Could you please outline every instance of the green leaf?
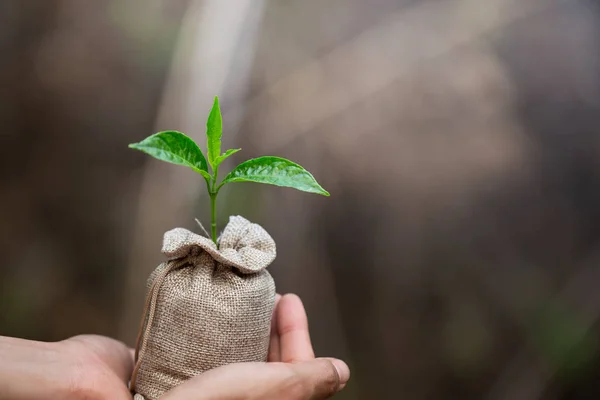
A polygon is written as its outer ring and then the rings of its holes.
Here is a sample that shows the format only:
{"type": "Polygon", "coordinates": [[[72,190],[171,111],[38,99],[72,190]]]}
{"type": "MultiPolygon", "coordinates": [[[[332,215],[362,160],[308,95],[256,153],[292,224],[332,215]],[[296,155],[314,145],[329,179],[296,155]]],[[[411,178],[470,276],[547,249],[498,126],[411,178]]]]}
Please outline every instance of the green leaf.
{"type": "Polygon", "coordinates": [[[215,95],[213,106],[210,112],[207,122],[207,139],[208,159],[210,164],[213,169],[218,166],[217,159],[220,155],[221,149],[222,125],[222,119],[218,97],[215,95]]]}
{"type": "Polygon", "coordinates": [[[242,163],[235,168],[226,176],[221,185],[232,182],[252,182],[270,184],[285,187],[291,187],[302,191],[329,196],[329,193],[319,185],[313,176],[301,166],[289,160],[283,158],[270,156],[265,156],[246,161],[242,163]]]}
{"type": "Polygon", "coordinates": [[[227,150],[224,154],[218,157],[217,158],[215,162],[216,162],[216,166],[219,166],[225,159],[241,150],[241,148],[237,148],[239,149],[231,149],[227,150]]]}
{"type": "Polygon", "coordinates": [[[193,140],[183,133],[176,131],[163,131],[150,136],[139,143],[130,144],[129,147],[143,152],[163,161],[179,165],[187,166],[200,173],[206,178],[208,174],[208,168],[206,160],[202,152],[193,140]]]}

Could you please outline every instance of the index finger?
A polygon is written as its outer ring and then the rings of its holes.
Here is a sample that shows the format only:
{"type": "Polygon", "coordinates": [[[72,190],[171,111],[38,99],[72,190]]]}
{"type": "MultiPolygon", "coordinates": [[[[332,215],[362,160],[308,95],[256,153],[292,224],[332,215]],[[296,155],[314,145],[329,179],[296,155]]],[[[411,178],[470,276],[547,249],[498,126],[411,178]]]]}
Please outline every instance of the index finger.
{"type": "Polygon", "coordinates": [[[277,328],[279,336],[281,362],[289,362],[306,361],[314,359],[315,357],[310,338],[307,316],[303,304],[299,297],[293,294],[285,294],[280,301],[277,310],[277,328]]]}
{"type": "Polygon", "coordinates": [[[281,362],[280,349],[280,343],[277,325],[277,319],[278,308],[279,302],[282,296],[280,294],[276,294],[274,309],[272,317],[268,356],[267,360],[270,362],[281,362]]]}

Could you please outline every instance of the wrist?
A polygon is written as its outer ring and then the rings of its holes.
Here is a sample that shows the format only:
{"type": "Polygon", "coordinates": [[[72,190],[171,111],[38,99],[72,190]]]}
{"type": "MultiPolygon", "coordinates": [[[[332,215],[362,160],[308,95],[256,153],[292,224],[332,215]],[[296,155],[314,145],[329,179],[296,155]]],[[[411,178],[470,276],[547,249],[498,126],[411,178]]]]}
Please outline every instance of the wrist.
{"type": "Polygon", "coordinates": [[[42,400],[58,398],[69,399],[69,384],[63,373],[63,368],[57,343],[50,343],[5,337],[0,336],[0,393],[7,398],[13,400],[42,400]]]}

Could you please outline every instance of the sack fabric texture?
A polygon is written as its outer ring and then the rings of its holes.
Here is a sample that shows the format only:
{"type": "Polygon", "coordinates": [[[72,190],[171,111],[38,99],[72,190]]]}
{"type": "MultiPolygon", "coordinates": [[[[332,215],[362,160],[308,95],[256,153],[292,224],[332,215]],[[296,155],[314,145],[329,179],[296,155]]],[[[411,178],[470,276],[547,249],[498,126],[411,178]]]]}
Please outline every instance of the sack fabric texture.
{"type": "Polygon", "coordinates": [[[160,265],[150,276],[144,313],[136,347],[136,363],[131,381],[131,388],[136,400],[156,400],[164,393],[190,378],[208,370],[231,363],[242,362],[267,361],[271,320],[275,299],[275,287],[273,279],[266,268],[276,257],[276,243],[262,227],[238,216],[232,216],[218,241],[218,248],[210,239],[182,228],[177,228],[165,233],[162,251],[168,260],[160,265]]]}

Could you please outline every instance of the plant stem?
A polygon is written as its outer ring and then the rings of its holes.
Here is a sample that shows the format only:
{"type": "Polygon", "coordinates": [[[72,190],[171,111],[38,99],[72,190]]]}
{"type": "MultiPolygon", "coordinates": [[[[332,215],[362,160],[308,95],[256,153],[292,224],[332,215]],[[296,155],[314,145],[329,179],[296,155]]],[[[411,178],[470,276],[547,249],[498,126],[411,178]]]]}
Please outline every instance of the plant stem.
{"type": "Polygon", "coordinates": [[[211,231],[212,239],[215,244],[217,244],[217,234],[216,213],[216,193],[209,193],[211,204],[211,231]]]}
{"type": "Polygon", "coordinates": [[[216,199],[218,194],[219,188],[217,185],[218,167],[215,167],[213,170],[211,185],[209,185],[209,194],[211,202],[211,233],[213,242],[218,246],[217,239],[216,204],[216,199]]]}

